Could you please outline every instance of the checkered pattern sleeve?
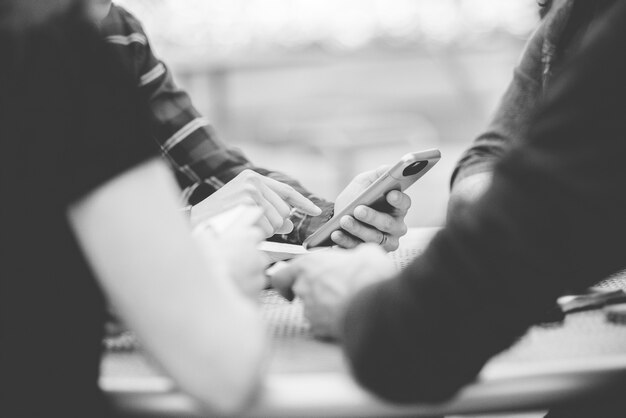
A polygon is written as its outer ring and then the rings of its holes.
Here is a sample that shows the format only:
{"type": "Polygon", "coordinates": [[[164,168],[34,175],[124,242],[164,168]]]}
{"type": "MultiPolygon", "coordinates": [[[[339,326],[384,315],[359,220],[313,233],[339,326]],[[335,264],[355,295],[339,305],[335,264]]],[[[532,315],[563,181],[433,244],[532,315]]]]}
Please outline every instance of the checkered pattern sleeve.
{"type": "Polygon", "coordinates": [[[178,181],[183,190],[183,199],[186,203],[195,204],[208,196],[246,169],[250,169],[290,185],[322,207],[324,214],[314,218],[295,213],[292,220],[296,227],[292,233],[275,238],[292,243],[300,243],[327,219],[332,215],[333,204],[313,195],[293,179],[283,174],[256,167],[237,149],[228,146],[217,137],[208,120],[201,116],[194,107],[187,93],[177,86],[165,64],[156,57],[151,49],[149,41],[139,21],[127,11],[119,6],[113,5],[109,14],[100,26],[106,41],[116,47],[116,52],[136,77],[138,89],[147,97],[150,108],[153,135],[165,158],[173,167],[178,181]]]}

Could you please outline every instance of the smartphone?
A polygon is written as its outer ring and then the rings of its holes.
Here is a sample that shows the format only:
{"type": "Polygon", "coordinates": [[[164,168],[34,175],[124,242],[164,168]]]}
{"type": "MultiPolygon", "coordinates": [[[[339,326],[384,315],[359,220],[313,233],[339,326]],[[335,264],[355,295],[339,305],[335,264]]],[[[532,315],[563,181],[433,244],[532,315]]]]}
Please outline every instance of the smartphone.
{"type": "Polygon", "coordinates": [[[357,206],[364,205],[383,212],[391,210],[391,206],[385,201],[387,193],[393,190],[404,191],[433,167],[441,157],[440,151],[436,149],[431,149],[424,151],[406,154],[392,167],[360,194],[343,209],[306,239],[303,243],[305,248],[309,248],[334,244],[330,239],[331,232],[340,229],[339,220],[346,215],[352,215],[357,206]]]}

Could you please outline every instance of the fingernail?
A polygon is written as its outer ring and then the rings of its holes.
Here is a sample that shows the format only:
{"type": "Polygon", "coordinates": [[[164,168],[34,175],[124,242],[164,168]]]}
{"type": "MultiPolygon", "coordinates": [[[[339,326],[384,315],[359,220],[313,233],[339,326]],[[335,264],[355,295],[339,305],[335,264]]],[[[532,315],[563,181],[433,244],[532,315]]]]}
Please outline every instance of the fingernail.
{"type": "Polygon", "coordinates": [[[367,217],[367,211],[365,207],[361,206],[360,206],[356,208],[354,213],[356,217],[363,220],[364,219],[367,217]]]}
{"type": "Polygon", "coordinates": [[[343,227],[347,227],[349,228],[352,224],[352,219],[348,216],[343,216],[340,221],[340,225],[343,227]]]}
{"type": "Polygon", "coordinates": [[[388,200],[389,198],[390,203],[398,203],[399,199],[399,193],[395,191],[391,191],[388,195],[388,200]]]}

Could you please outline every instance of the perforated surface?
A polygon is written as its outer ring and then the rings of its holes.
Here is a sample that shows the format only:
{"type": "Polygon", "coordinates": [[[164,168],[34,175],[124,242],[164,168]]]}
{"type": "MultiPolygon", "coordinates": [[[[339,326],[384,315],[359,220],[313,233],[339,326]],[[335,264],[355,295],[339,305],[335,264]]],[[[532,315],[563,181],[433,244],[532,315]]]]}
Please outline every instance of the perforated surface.
{"type": "Polygon", "coordinates": [[[626,290],[626,269],[619,272],[600,282],[593,287],[596,288],[606,289],[613,290],[617,290],[619,289],[626,290]]]}
{"type": "Polygon", "coordinates": [[[309,336],[309,327],[304,317],[302,302],[298,298],[291,302],[287,301],[274,290],[268,290],[263,292],[261,297],[262,307],[262,315],[266,322],[269,332],[273,339],[278,342],[295,338],[302,338],[307,339],[309,336]]]}
{"type": "MultiPolygon", "coordinates": [[[[619,356],[626,357],[626,326],[608,323],[602,309],[598,310],[569,314],[563,323],[532,327],[522,339],[512,348],[495,357],[487,366],[486,370],[493,370],[503,365],[530,365],[541,366],[547,364],[558,363],[619,356]]],[[[304,317],[303,306],[300,300],[289,302],[273,291],[265,291],[261,297],[261,311],[268,328],[272,343],[270,365],[270,370],[274,373],[290,373],[335,371],[346,370],[341,351],[335,344],[316,340],[311,336],[308,325],[304,317]]],[[[118,349],[106,355],[102,365],[103,374],[107,376],[145,376],[155,373],[143,357],[131,351],[118,349]]],[[[422,252],[427,240],[412,236],[402,249],[390,254],[399,269],[406,267],[411,260],[422,252]]],[[[598,287],[614,289],[621,288],[626,290],[626,270],[599,283],[598,287]]]]}

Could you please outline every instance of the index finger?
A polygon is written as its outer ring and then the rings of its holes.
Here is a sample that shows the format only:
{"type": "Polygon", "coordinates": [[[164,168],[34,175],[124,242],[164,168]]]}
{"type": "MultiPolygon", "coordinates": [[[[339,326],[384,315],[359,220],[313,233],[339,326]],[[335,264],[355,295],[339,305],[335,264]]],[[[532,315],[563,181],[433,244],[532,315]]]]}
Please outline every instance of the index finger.
{"type": "Polygon", "coordinates": [[[263,180],[267,186],[292,206],[311,216],[316,216],[321,214],[322,210],[310,200],[297,191],[293,187],[270,178],[265,177],[263,180]]]}

